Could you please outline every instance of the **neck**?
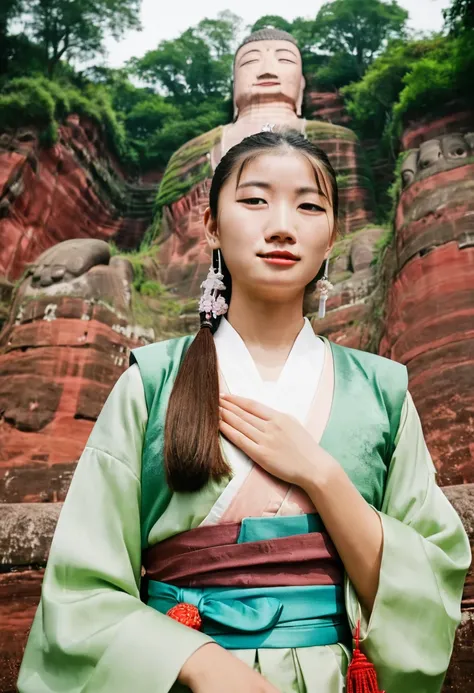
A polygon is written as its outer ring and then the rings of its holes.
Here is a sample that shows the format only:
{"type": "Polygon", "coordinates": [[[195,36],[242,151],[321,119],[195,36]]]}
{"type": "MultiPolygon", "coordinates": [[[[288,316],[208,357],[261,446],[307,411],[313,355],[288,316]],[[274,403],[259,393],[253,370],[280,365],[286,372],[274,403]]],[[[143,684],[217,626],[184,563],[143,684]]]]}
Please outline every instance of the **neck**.
{"type": "Polygon", "coordinates": [[[293,104],[286,101],[274,101],[267,103],[261,101],[257,103],[250,103],[242,108],[239,112],[238,116],[237,123],[241,124],[248,123],[261,123],[265,124],[269,122],[278,123],[288,121],[298,121],[298,117],[295,112],[293,104]]]}
{"type": "Polygon", "coordinates": [[[228,320],[244,341],[251,354],[256,350],[280,351],[288,354],[296,338],[304,324],[302,309],[302,296],[298,295],[284,302],[261,300],[239,290],[238,286],[232,285],[232,298],[227,317],[228,320]]]}

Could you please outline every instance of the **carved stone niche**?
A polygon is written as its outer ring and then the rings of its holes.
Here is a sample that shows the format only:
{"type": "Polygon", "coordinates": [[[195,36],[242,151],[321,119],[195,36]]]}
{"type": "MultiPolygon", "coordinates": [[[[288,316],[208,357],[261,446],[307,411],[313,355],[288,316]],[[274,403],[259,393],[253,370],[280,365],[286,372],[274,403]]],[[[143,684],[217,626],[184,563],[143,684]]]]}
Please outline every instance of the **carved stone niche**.
{"type": "Polygon", "coordinates": [[[421,143],[419,148],[410,150],[403,162],[401,169],[401,176],[403,187],[407,187],[416,180],[420,180],[427,175],[431,176],[436,173],[452,169],[466,164],[470,157],[474,157],[474,132],[464,133],[453,133],[441,136],[435,139],[431,139],[421,143]]]}

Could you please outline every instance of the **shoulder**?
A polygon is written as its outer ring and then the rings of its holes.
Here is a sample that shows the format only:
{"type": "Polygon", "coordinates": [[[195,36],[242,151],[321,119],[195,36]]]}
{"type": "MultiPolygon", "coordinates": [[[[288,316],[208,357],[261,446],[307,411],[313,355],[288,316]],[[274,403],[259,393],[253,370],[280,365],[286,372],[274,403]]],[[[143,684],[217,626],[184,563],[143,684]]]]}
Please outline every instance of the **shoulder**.
{"type": "Polygon", "coordinates": [[[220,141],[222,134],[222,125],[215,128],[192,139],[184,144],[172,155],[168,164],[167,169],[181,163],[191,162],[193,159],[197,159],[208,153],[217,142],[220,141]]]}
{"type": "Polygon", "coordinates": [[[335,343],[331,342],[332,351],[348,364],[354,365],[368,377],[382,379],[396,379],[397,386],[402,386],[406,389],[408,385],[408,374],[406,366],[398,362],[382,356],[353,348],[342,346],[335,343]]]}
{"type": "Polygon", "coordinates": [[[130,356],[130,365],[137,364],[140,372],[150,366],[155,367],[160,367],[177,358],[180,359],[194,338],[194,335],[187,335],[153,343],[132,350],[130,356]]]}
{"type": "Polygon", "coordinates": [[[361,402],[365,401],[374,410],[384,411],[389,421],[393,439],[399,427],[408,387],[408,374],[406,366],[387,358],[363,351],[331,343],[335,369],[338,375],[338,379],[348,385],[348,390],[361,402]]]}
{"type": "Polygon", "coordinates": [[[143,383],[148,409],[150,409],[156,390],[167,380],[171,377],[175,377],[185,353],[194,338],[194,334],[180,337],[154,343],[132,350],[130,357],[130,366],[137,365],[143,383]]]}
{"type": "Polygon", "coordinates": [[[337,125],[324,121],[307,121],[305,127],[305,133],[308,139],[315,142],[336,137],[339,139],[343,139],[355,142],[359,141],[354,131],[342,126],[337,125]]]}
{"type": "Polygon", "coordinates": [[[210,154],[215,144],[220,141],[222,133],[222,127],[220,126],[191,140],[179,148],[171,157],[166,168],[158,190],[157,202],[158,208],[171,204],[185,195],[196,185],[208,178],[212,177],[210,154]]]}

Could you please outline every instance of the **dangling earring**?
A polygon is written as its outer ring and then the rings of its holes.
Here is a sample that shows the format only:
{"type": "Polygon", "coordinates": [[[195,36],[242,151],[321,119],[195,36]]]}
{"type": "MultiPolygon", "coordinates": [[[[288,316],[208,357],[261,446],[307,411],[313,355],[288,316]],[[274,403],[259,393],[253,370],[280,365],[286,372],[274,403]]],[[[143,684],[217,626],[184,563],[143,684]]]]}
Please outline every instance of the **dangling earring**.
{"type": "Polygon", "coordinates": [[[316,286],[320,293],[319,303],[318,318],[324,318],[326,313],[326,302],[328,298],[329,291],[334,288],[328,278],[329,258],[326,258],[324,272],[322,279],[318,280],[316,286]]]}
{"type": "Polygon", "coordinates": [[[223,296],[216,293],[227,289],[222,281],[223,277],[221,270],[221,256],[220,249],[217,249],[218,265],[217,273],[214,268],[212,259],[207,277],[201,284],[202,292],[199,304],[199,313],[205,313],[205,322],[210,325],[211,315],[215,320],[217,316],[225,314],[228,310],[228,306],[223,296]]]}

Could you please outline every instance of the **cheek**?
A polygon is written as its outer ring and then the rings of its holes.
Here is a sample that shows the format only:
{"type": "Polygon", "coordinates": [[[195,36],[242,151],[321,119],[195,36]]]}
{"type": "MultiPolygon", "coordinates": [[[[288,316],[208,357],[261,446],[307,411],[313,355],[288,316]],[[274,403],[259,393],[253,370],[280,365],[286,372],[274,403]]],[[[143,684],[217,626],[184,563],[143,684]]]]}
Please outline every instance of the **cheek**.
{"type": "Polygon", "coordinates": [[[325,216],[321,216],[317,221],[317,223],[308,224],[304,234],[301,238],[302,245],[303,245],[308,258],[317,263],[319,258],[325,253],[330,241],[330,220],[325,216]]]}
{"type": "Polygon", "coordinates": [[[299,86],[301,78],[301,71],[296,70],[292,67],[287,67],[287,70],[280,70],[283,74],[285,81],[290,85],[294,87],[299,86]]]}
{"type": "Polygon", "coordinates": [[[237,206],[232,209],[232,214],[224,212],[220,215],[218,225],[221,245],[223,253],[227,252],[230,256],[236,253],[242,254],[242,250],[250,243],[252,238],[251,227],[248,222],[243,211],[237,206]]]}

